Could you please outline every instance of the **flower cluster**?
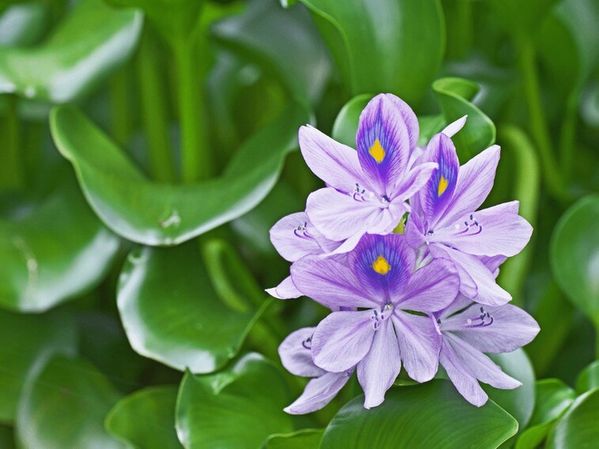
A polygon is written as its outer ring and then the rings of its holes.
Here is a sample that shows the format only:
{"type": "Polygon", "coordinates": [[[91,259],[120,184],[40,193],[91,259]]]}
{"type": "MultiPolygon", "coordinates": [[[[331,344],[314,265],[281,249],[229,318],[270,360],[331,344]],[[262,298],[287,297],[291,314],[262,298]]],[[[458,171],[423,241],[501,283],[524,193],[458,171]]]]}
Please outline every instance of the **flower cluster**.
{"type": "Polygon", "coordinates": [[[268,293],[283,300],[306,295],[332,311],[314,328],[302,328],[289,335],[278,348],[283,364],[292,374],[311,378],[301,396],[285,410],[291,414],[304,414],[326,406],[355,372],[365,395],[364,407],[369,408],[381,404],[403,367],[409,377],[420,383],[434,378],[440,364],[464,399],[479,407],[488,400],[478,381],[503,389],[517,388],[521,383],[506,374],[484,353],[510,352],[530,342],[540,330],[536,322],[526,312],[508,303],[512,297],[495,282],[500,264],[523,249],[531,237],[532,227],[518,213],[518,202],[510,202],[479,210],[493,185],[500,154],[499,146],[490,147],[460,167],[452,136],[464,126],[465,117],[453,123],[432,138],[425,148],[418,147],[419,129],[416,116],[404,101],[388,93],[375,96],[361,112],[355,150],[339,143],[314,128],[305,125],[299,132],[300,149],[308,166],[327,186],[309,195],[305,211],[284,217],[271,228],[271,239],[278,252],[292,263],[289,277],[268,293]]]}

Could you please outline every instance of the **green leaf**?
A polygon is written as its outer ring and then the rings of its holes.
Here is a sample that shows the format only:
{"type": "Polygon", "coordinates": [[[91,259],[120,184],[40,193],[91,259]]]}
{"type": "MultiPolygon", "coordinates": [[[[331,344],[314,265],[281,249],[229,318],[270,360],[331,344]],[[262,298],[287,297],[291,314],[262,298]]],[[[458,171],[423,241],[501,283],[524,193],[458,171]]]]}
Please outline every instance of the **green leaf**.
{"type": "Polygon", "coordinates": [[[307,12],[301,7],[296,7],[286,10],[273,4],[271,0],[252,0],[248,5],[246,10],[241,14],[227,18],[213,26],[212,32],[219,43],[237,52],[251,62],[257,62],[268,69],[278,77],[297,101],[308,101],[313,104],[320,98],[330,75],[331,66],[327,52],[307,12]],[[293,39],[288,39],[291,32],[293,39]]]}
{"type": "Polygon", "coordinates": [[[502,23],[506,30],[516,35],[529,35],[534,33],[537,29],[538,25],[549,13],[558,0],[527,0],[525,3],[518,0],[491,0],[490,3],[493,8],[494,16],[498,21],[502,23]]]}
{"type": "Polygon", "coordinates": [[[599,233],[597,233],[597,225],[599,218],[599,196],[591,195],[580,200],[567,210],[560,219],[553,232],[550,255],[552,271],[560,287],[572,302],[594,322],[596,327],[599,327],[599,233]]]}
{"type": "Polygon", "coordinates": [[[443,78],[433,82],[433,90],[440,105],[445,118],[446,123],[450,123],[466,115],[469,116],[463,129],[455,135],[452,139],[456,146],[461,163],[465,162],[495,142],[496,132],[494,124],[473,102],[479,90],[479,86],[474,82],[460,78],[443,78]]]}
{"type": "Polygon", "coordinates": [[[0,448],[5,449],[14,449],[14,434],[12,428],[5,426],[0,425],[0,448]]]}
{"type": "Polygon", "coordinates": [[[357,397],[342,408],[327,427],[321,445],[321,449],[430,449],[462,449],[468,447],[491,449],[496,448],[516,433],[518,426],[517,421],[491,400],[483,408],[476,408],[469,404],[459,395],[448,381],[438,380],[419,385],[393,388],[388,392],[384,404],[370,410],[363,409],[363,396],[357,397]]]}
{"type": "Polygon", "coordinates": [[[0,376],[0,422],[11,423],[15,418],[18,401],[27,378],[36,374],[50,356],[56,353],[74,354],[76,345],[76,336],[74,323],[70,317],[63,312],[55,311],[41,315],[30,315],[16,314],[0,310],[0,376]]]}
{"type": "Polygon", "coordinates": [[[558,379],[544,379],[536,382],[535,388],[536,394],[536,400],[534,412],[527,429],[521,434],[516,443],[515,449],[535,449],[545,438],[549,432],[553,424],[568,408],[574,400],[576,396],[574,390],[558,379]]]}
{"type": "Polygon", "coordinates": [[[270,434],[290,432],[292,428],[291,417],[283,412],[283,408],[288,405],[289,395],[286,385],[279,370],[271,363],[258,354],[249,354],[242,358],[229,370],[209,376],[194,376],[187,371],[181,384],[177,401],[176,422],[177,434],[186,449],[207,449],[219,447],[230,449],[257,449],[270,434]]]}
{"type": "Polygon", "coordinates": [[[363,94],[361,95],[357,95],[346,103],[339,112],[335,120],[331,134],[334,139],[352,148],[356,148],[356,135],[359,123],[359,118],[362,111],[373,96],[369,94],[363,94]]]}
{"type": "Polygon", "coordinates": [[[11,5],[0,14],[0,46],[10,47],[32,45],[40,38],[45,29],[48,9],[46,4],[34,2],[11,5]]]}
{"type": "Polygon", "coordinates": [[[121,319],[131,345],[136,352],[179,370],[189,369],[195,373],[211,372],[221,367],[238,352],[247,334],[262,312],[241,312],[228,307],[218,299],[202,261],[197,242],[191,242],[172,248],[141,248],[132,251],[121,274],[117,295],[117,301],[121,319]]]}
{"type": "Polygon", "coordinates": [[[358,0],[300,0],[312,11],[318,26],[337,64],[342,79],[348,91],[353,95],[368,93],[391,92],[410,102],[417,102],[427,89],[440,66],[444,50],[445,38],[443,15],[440,2],[436,0],[406,0],[402,1],[388,0],[369,2],[358,0]]]}
{"type": "Polygon", "coordinates": [[[63,449],[67,448],[88,449],[123,449],[125,446],[109,435],[104,429],[103,423],[106,414],[118,400],[119,395],[111,384],[91,365],[83,360],[55,356],[46,364],[38,375],[27,383],[20,400],[17,419],[17,437],[23,449],[63,449]]]}
{"type": "Polygon", "coordinates": [[[115,405],[106,418],[106,428],[111,434],[136,448],[143,449],[181,449],[182,447],[177,438],[175,430],[175,408],[177,396],[177,386],[160,386],[158,387],[149,387],[138,391],[122,399],[115,405]]]}
{"type": "Polygon", "coordinates": [[[577,379],[576,384],[576,389],[579,394],[586,392],[599,387],[599,359],[593,362],[582,371],[577,379]]]}
{"type": "Polygon", "coordinates": [[[284,434],[275,434],[268,437],[261,449],[318,449],[323,433],[323,429],[303,429],[295,432],[284,434]]]}
{"type": "Polygon", "coordinates": [[[68,185],[61,188],[51,195],[38,207],[32,208],[29,212],[8,220],[0,220],[0,306],[14,311],[38,312],[46,310],[60,303],[77,296],[98,284],[111,266],[119,247],[119,239],[102,225],[92,212],[75,186],[68,185]]]}
{"type": "Polygon", "coordinates": [[[57,103],[70,102],[90,91],[102,80],[131,55],[141,30],[142,18],[140,13],[132,10],[120,11],[109,8],[100,0],[82,0],[47,40],[38,46],[29,48],[0,48],[0,93],[13,93],[30,98],[57,103]]]}
{"type": "Polygon", "coordinates": [[[592,448],[599,440],[599,427],[597,424],[599,421],[599,389],[595,389],[578,397],[552,430],[547,438],[546,449],[575,449],[592,448]]]}
{"type": "Polygon", "coordinates": [[[296,138],[298,126],[309,121],[307,113],[297,106],[293,106],[283,112],[282,116],[260,131],[242,146],[219,178],[193,185],[177,185],[161,184],[149,181],[118,147],[80,112],[70,107],[58,107],[53,110],[51,116],[51,127],[54,140],[60,152],[73,164],[86,198],[100,218],[114,231],[130,240],[149,245],[176,245],[215,228],[244,214],[260,203],[273,187],[280,173],[285,155],[297,146],[296,138]]]}

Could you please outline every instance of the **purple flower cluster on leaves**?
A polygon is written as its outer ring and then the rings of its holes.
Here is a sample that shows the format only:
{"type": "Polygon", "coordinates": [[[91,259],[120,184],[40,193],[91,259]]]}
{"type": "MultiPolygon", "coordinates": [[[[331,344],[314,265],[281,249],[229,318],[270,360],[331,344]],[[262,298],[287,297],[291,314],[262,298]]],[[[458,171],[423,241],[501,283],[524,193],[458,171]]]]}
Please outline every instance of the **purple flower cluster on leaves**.
{"type": "Polygon", "coordinates": [[[268,292],[283,300],[306,295],[332,311],[316,327],[299,329],[285,339],[278,350],[284,367],[296,375],[311,378],[301,396],[285,410],[289,413],[302,415],[322,408],[332,400],[355,372],[365,395],[364,406],[369,409],[380,404],[402,369],[416,382],[426,382],[436,375],[440,365],[465,399],[479,407],[488,399],[479,381],[501,389],[517,388],[521,383],[504,373],[485,353],[511,352],[533,340],[540,328],[529,314],[508,303],[512,297],[495,282],[501,263],[523,250],[531,236],[532,228],[518,213],[517,201],[478,210],[493,186],[500,150],[494,145],[461,166],[451,137],[463,127],[466,118],[458,120],[433,137],[424,149],[417,146],[419,131],[417,117],[404,101],[388,93],[374,97],[362,112],[356,137],[356,150],[339,143],[312,127],[301,127],[299,134],[300,149],[309,168],[327,184],[308,197],[306,211],[285,216],[271,228],[271,240],[281,255],[292,263],[290,276],[268,292]]]}

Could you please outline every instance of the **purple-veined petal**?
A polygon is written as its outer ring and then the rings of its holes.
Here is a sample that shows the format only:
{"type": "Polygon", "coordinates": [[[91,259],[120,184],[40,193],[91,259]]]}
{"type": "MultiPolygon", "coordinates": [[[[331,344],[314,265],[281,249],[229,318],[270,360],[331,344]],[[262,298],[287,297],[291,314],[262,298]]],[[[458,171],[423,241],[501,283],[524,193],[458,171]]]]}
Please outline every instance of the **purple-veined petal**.
{"type": "Polygon", "coordinates": [[[329,239],[339,241],[349,238],[356,234],[363,233],[376,224],[379,228],[385,226],[393,230],[393,219],[379,201],[368,199],[355,199],[332,188],[322,188],[310,194],[308,198],[306,211],[311,221],[322,234],[329,239]]]}
{"type": "Polygon", "coordinates": [[[311,344],[312,336],[315,330],[314,326],[296,330],[287,336],[279,346],[278,351],[282,365],[291,373],[298,376],[307,377],[318,377],[324,375],[326,372],[315,365],[312,359],[311,344]]]}
{"type": "Polygon", "coordinates": [[[538,333],[540,329],[537,322],[525,311],[515,306],[508,304],[498,307],[488,307],[474,304],[462,312],[441,321],[440,327],[442,331],[450,331],[476,349],[482,352],[495,353],[511,352],[531,342],[538,333]]]}
{"type": "Polygon", "coordinates": [[[500,255],[510,257],[519,253],[526,245],[530,239],[532,232],[532,227],[524,218],[511,212],[514,208],[513,203],[518,203],[516,202],[502,204],[470,213],[458,218],[455,224],[435,231],[429,240],[443,242],[465,253],[481,256],[495,256],[500,255]]]}
{"type": "Polygon", "coordinates": [[[453,302],[448,306],[444,309],[436,313],[435,312],[435,317],[442,321],[450,317],[460,311],[465,309],[474,303],[473,301],[460,293],[453,302]]]}
{"type": "Polygon", "coordinates": [[[312,351],[314,363],[319,367],[330,372],[343,372],[353,367],[366,356],[370,349],[376,332],[375,328],[377,324],[372,309],[362,311],[345,311],[333,312],[320,322],[315,331],[312,338],[312,351]]]}
{"type": "Polygon", "coordinates": [[[437,371],[441,338],[435,327],[431,318],[420,316],[398,311],[392,317],[392,319],[398,341],[400,352],[402,362],[409,376],[418,382],[425,382],[433,378],[437,371]]]}
{"type": "Polygon", "coordinates": [[[463,367],[454,350],[448,343],[444,342],[440,353],[440,363],[444,368],[450,380],[461,395],[470,403],[475,406],[480,407],[487,402],[488,396],[479,384],[476,378],[472,375],[463,367]]]}
{"type": "Polygon", "coordinates": [[[411,198],[425,186],[430,179],[432,174],[435,172],[438,166],[435,162],[425,162],[415,166],[408,171],[405,177],[400,179],[394,187],[392,195],[394,201],[400,200],[404,201],[411,198]]]}
{"type": "Polygon", "coordinates": [[[357,374],[359,382],[365,394],[365,398],[364,407],[368,409],[379,405],[384,401],[385,393],[393,384],[401,369],[401,362],[399,348],[392,323],[388,320],[385,320],[375,335],[373,342],[369,352],[363,360],[358,363],[357,370],[357,374]]]}
{"type": "Polygon", "coordinates": [[[503,389],[513,389],[521,386],[521,382],[504,373],[499,366],[494,363],[491,359],[479,351],[450,332],[443,334],[443,343],[451,346],[454,351],[456,358],[456,362],[477,379],[496,388],[503,389]]]}
{"type": "Polygon", "coordinates": [[[266,292],[270,295],[278,299],[295,299],[300,297],[304,295],[295,287],[295,285],[292,280],[291,276],[287,276],[284,280],[280,282],[277,286],[272,288],[266,289],[266,292]]]}
{"type": "Polygon", "coordinates": [[[398,305],[401,309],[413,310],[423,312],[433,312],[438,311],[446,307],[452,303],[458,295],[460,283],[456,268],[450,261],[442,259],[436,259],[414,272],[407,284],[401,291],[401,298],[398,305]]]}
{"type": "MultiPolygon", "coordinates": [[[[407,219],[404,235],[409,245],[413,248],[417,249],[421,247],[426,241],[424,234],[425,232],[425,224],[422,215],[415,211],[414,203],[411,200],[411,211],[407,219]]],[[[417,195],[411,198],[415,200],[418,196],[417,195]]]]}
{"type": "Polygon", "coordinates": [[[352,374],[345,372],[340,373],[327,373],[317,378],[311,380],[306,386],[302,394],[294,402],[284,409],[285,412],[296,415],[310,413],[318,410],[324,407],[332,400],[348,381],[352,374]]]}
{"type": "Polygon", "coordinates": [[[384,94],[386,98],[394,104],[404,121],[409,137],[410,148],[413,152],[416,148],[419,137],[419,125],[418,120],[414,112],[409,105],[398,97],[392,94],[384,94]]]}
{"type": "Polygon", "coordinates": [[[293,282],[299,291],[332,310],[338,310],[342,307],[360,307],[369,308],[382,306],[382,300],[372,297],[367,297],[357,278],[347,262],[345,256],[341,255],[324,258],[305,257],[294,263],[291,267],[291,275],[293,282]]]}
{"type": "Polygon", "coordinates": [[[496,279],[499,273],[499,267],[507,260],[507,256],[481,256],[480,259],[483,264],[492,272],[496,279]]]}
{"type": "Polygon", "coordinates": [[[487,197],[493,187],[495,175],[500,156],[500,149],[498,145],[493,145],[476,156],[460,167],[456,186],[452,198],[443,215],[439,220],[439,225],[452,224],[460,217],[466,214],[477,210],[487,197]]]}
{"type": "Polygon", "coordinates": [[[381,195],[389,195],[395,183],[403,174],[407,167],[411,148],[409,131],[403,116],[391,96],[386,94],[381,94],[376,96],[369,102],[360,115],[359,124],[356,139],[358,158],[364,174],[377,193],[381,195]]]}
{"type": "Polygon", "coordinates": [[[450,138],[454,136],[456,134],[463,128],[466,123],[468,115],[465,115],[451,123],[444,128],[441,132],[443,134],[450,138]]]}
{"type": "Polygon", "coordinates": [[[299,147],[309,169],[328,185],[344,192],[351,192],[354,188],[356,183],[366,186],[370,185],[368,180],[364,178],[363,172],[359,162],[357,152],[353,149],[334,140],[320,131],[308,125],[300,127],[299,134],[299,147]]]}
{"type": "Polygon", "coordinates": [[[464,267],[457,262],[452,256],[451,248],[449,248],[445,245],[432,243],[428,247],[433,259],[445,259],[450,261],[455,264],[460,281],[460,293],[469,298],[475,298],[478,294],[478,288],[476,283],[464,267]]]}

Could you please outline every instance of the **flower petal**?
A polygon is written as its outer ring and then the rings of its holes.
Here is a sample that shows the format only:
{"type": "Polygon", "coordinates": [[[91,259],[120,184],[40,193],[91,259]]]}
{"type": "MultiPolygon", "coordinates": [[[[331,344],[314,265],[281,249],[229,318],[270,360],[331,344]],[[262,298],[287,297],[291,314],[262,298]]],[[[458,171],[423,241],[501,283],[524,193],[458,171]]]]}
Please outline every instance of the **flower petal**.
{"type": "Polygon", "coordinates": [[[444,368],[450,380],[461,395],[470,403],[478,407],[480,407],[487,402],[488,396],[478,383],[477,379],[464,369],[453,348],[444,341],[440,354],[440,363],[444,368]]]}
{"type": "Polygon", "coordinates": [[[401,362],[398,343],[392,323],[386,319],[375,334],[373,342],[369,352],[363,360],[358,363],[357,370],[357,374],[359,382],[365,394],[365,398],[364,407],[368,409],[380,405],[384,400],[386,391],[392,386],[400,371],[401,367],[401,362]]]}
{"type": "Polygon", "coordinates": [[[320,322],[312,338],[312,352],[314,361],[317,366],[329,372],[341,372],[352,368],[366,356],[370,350],[375,333],[372,309],[362,311],[347,311],[333,312],[320,322]]]}
{"type": "Polygon", "coordinates": [[[392,202],[399,200],[405,201],[411,198],[425,186],[438,166],[436,162],[429,162],[416,165],[408,171],[406,175],[395,185],[393,194],[395,197],[392,202]]]}
{"type": "Polygon", "coordinates": [[[272,288],[266,289],[266,292],[270,295],[278,299],[294,299],[300,297],[304,295],[295,287],[295,285],[292,280],[291,276],[287,276],[284,280],[280,282],[277,286],[272,288]]]}
{"type": "Polygon", "coordinates": [[[392,316],[392,319],[398,341],[400,352],[402,362],[409,376],[418,382],[425,382],[433,378],[437,371],[438,367],[438,359],[441,341],[440,336],[436,330],[431,318],[411,314],[399,311],[392,316]]]}
{"type": "Polygon", "coordinates": [[[367,297],[358,279],[348,264],[344,255],[323,258],[305,257],[294,263],[291,267],[291,275],[293,282],[299,291],[332,310],[338,310],[342,307],[363,307],[367,308],[380,307],[379,299],[372,297],[367,297]]]}
{"type": "Polygon", "coordinates": [[[464,126],[467,120],[468,115],[465,115],[451,123],[444,128],[441,132],[442,133],[451,138],[452,137],[460,131],[464,126]]]}
{"type": "Polygon", "coordinates": [[[308,125],[300,127],[299,134],[299,145],[303,156],[308,166],[316,176],[323,180],[326,184],[339,190],[348,193],[354,189],[356,183],[369,187],[369,182],[365,179],[355,150],[334,140],[320,131],[308,125]]]}
{"type": "Polygon", "coordinates": [[[458,295],[460,283],[454,264],[447,260],[441,259],[436,259],[414,272],[407,285],[402,289],[401,294],[404,299],[400,302],[399,306],[403,309],[413,310],[423,312],[433,312],[441,310],[451,304],[458,295]]]}
{"type": "Polygon", "coordinates": [[[310,413],[318,410],[324,407],[332,400],[348,381],[351,375],[345,372],[340,373],[327,373],[317,378],[311,380],[306,386],[302,394],[294,402],[284,409],[285,412],[296,415],[310,413]]]}
{"type": "Polygon", "coordinates": [[[479,351],[493,353],[511,352],[531,342],[540,330],[538,323],[525,311],[515,306],[508,304],[498,307],[484,307],[475,304],[460,313],[441,321],[441,331],[450,331],[479,351]]]}
{"type": "Polygon", "coordinates": [[[357,149],[359,161],[364,173],[368,178],[375,191],[381,195],[390,195],[395,182],[402,176],[407,166],[411,148],[410,135],[405,119],[393,96],[389,94],[379,94],[372,99],[361,113],[356,138],[357,149]]]}
{"type": "Polygon", "coordinates": [[[315,330],[315,327],[305,327],[297,330],[288,335],[279,346],[278,351],[283,366],[291,373],[298,376],[307,377],[319,377],[326,373],[326,372],[315,365],[312,359],[311,344],[312,336],[315,330]]]}

